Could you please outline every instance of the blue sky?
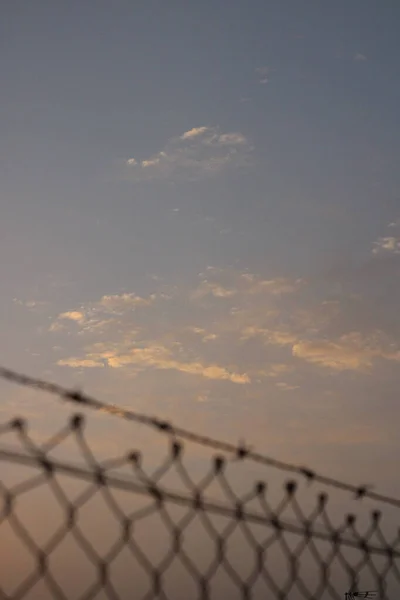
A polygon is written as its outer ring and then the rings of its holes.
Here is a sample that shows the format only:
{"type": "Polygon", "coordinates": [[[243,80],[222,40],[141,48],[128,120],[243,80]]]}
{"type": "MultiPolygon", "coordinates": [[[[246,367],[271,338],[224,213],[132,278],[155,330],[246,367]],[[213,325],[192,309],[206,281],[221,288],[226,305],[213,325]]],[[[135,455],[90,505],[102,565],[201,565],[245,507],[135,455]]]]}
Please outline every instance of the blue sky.
{"type": "MultiPolygon", "coordinates": [[[[301,0],[209,2],[68,2],[58,5],[42,0],[37,2],[17,1],[3,6],[0,28],[1,133],[0,144],[0,224],[1,276],[0,319],[3,336],[0,354],[2,364],[71,385],[77,383],[104,397],[179,421],[188,419],[224,438],[252,437],[260,449],[326,467],[344,477],[363,470],[390,489],[396,454],[400,349],[398,314],[400,247],[399,142],[398,131],[399,80],[398,3],[361,0],[326,3],[301,0]]],[[[4,413],[15,412],[22,401],[15,391],[3,408],[4,413]]],[[[29,405],[29,413],[42,420],[44,409],[29,405]]]]}
{"type": "MultiPolygon", "coordinates": [[[[338,0],[326,2],[307,0],[97,1],[16,0],[2,3],[0,11],[0,329],[0,364],[89,392],[103,399],[234,443],[243,438],[260,451],[349,481],[375,483],[381,491],[398,495],[400,331],[400,187],[398,118],[400,95],[398,26],[400,7],[398,0],[338,0]]],[[[40,440],[63,422],[70,411],[46,397],[1,383],[0,421],[17,414],[27,417],[40,440]]],[[[93,448],[105,455],[123,451],[135,440],[155,462],[158,446],[118,421],[92,415],[93,448]]],[[[44,505],[38,498],[27,508],[34,522],[44,505]]],[[[12,563],[21,550],[6,548],[12,563]]]]}

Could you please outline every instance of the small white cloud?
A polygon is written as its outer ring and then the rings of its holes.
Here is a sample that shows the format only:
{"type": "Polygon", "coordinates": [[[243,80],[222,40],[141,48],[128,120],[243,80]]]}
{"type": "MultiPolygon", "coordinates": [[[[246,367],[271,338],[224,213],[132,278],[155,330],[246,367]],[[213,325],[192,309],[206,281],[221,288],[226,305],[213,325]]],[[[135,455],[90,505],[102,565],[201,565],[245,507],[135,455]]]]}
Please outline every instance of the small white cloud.
{"type": "Polygon", "coordinates": [[[217,127],[203,127],[194,128],[168,141],[163,150],[140,161],[133,159],[125,161],[131,177],[135,180],[170,179],[172,177],[184,178],[193,180],[202,177],[215,175],[228,168],[247,165],[253,148],[243,134],[239,132],[220,132],[217,127]]]}
{"type": "Polygon", "coordinates": [[[374,247],[372,251],[373,254],[379,254],[383,252],[388,253],[396,254],[400,254],[400,239],[393,236],[383,237],[379,238],[375,243],[374,241],[374,247]]]}
{"type": "Polygon", "coordinates": [[[141,161],[141,166],[144,168],[146,168],[158,165],[160,161],[160,158],[153,158],[155,159],[145,160],[141,161]]]}
{"type": "Polygon", "coordinates": [[[367,58],[364,54],[360,53],[356,53],[354,56],[354,60],[357,61],[363,61],[367,60],[367,58]]]}
{"type": "Polygon", "coordinates": [[[255,70],[259,77],[259,83],[261,84],[265,84],[269,83],[269,79],[268,76],[272,71],[273,70],[269,67],[265,66],[264,67],[260,67],[255,69],[255,70]]]}
{"type": "Polygon", "coordinates": [[[201,126],[203,127],[196,127],[186,132],[181,136],[180,135],[180,139],[185,140],[194,138],[202,135],[209,130],[209,128],[205,126],[201,126]]]}

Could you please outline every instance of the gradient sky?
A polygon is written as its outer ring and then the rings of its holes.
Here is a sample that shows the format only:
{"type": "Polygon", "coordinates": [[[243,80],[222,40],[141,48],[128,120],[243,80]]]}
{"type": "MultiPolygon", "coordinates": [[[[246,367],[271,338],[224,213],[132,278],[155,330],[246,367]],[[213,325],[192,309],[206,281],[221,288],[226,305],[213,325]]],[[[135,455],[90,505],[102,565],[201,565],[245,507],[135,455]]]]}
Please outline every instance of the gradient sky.
{"type": "MultiPolygon", "coordinates": [[[[400,259],[400,187],[398,119],[400,95],[398,26],[400,6],[396,0],[337,0],[328,3],[307,0],[155,1],[17,1],[3,2],[0,11],[0,228],[1,328],[0,363],[10,367],[98,394],[102,399],[160,416],[234,442],[243,436],[260,450],[296,462],[303,462],[333,475],[377,482],[384,491],[400,491],[394,477],[398,455],[400,324],[398,316],[400,259]]],[[[58,415],[57,405],[47,399],[37,404],[21,391],[8,387],[1,409],[4,416],[18,412],[48,423],[58,415]]]]}
{"type": "MultiPolygon", "coordinates": [[[[232,442],[244,439],[259,451],[357,483],[375,483],[380,491],[398,495],[400,347],[400,242],[399,33],[400,5],[398,0],[337,0],[330,2],[306,0],[208,0],[86,1],[14,0],[0,5],[0,329],[0,364],[97,395],[102,400],[171,420],[176,424],[232,442]]],[[[19,414],[28,418],[40,439],[57,429],[71,411],[53,399],[1,382],[0,421],[19,414]]],[[[156,463],[161,446],[149,440],[141,429],[103,415],[91,415],[92,448],[107,457],[136,445],[156,463]]],[[[2,550],[8,574],[20,573],[20,547],[11,545],[11,529],[2,550]]],[[[49,524],[52,504],[33,494],[26,508],[32,525],[41,523],[40,512],[45,505],[49,524]]],[[[76,586],[79,578],[71,562],[63,559],[64,577],[76,586]]],[[[338,502],[336,512],[355,510],[338,502]]],[[[125,565],[122,579],[127,586],[129,567],[125,565]]],[[[90,517],[100,519],[100,507],[90,517]]],[[[160,535],[158,528],[143,535],[160,535]]],[[[201,463],[195,454],[193,470],[201,463]]]]}

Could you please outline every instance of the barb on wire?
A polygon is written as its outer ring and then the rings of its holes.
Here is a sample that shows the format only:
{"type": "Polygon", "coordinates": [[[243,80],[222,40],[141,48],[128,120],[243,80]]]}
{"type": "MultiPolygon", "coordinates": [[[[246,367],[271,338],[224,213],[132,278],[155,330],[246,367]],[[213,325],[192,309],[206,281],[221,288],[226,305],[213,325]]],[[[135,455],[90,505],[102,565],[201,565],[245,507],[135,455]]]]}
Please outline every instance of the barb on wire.
{"type": "Polygon", "coordinates": [[[76,390],[69,390],[59,385],[21,374],[9,369],[0,366],[0,378],[24,386],[39,389],[54,395],[65,401],[74,403],[148,426],[165,433],[184,440],[233,455],[238,460],[250,460],[289,473],[294,473],[301,476],[309,483],[317,482],[327,486],[343,490],[351,493],[355,499],[367,498],[400,508],[400,499],[395,498],[372,491],[369,486],[363,484],[357,486],[320,474],[308,468],[288,463],[257,453],[243,443],[236,445],[196,433],[163,420],[119,407],[115,405],[110,405],[76,390]]]}

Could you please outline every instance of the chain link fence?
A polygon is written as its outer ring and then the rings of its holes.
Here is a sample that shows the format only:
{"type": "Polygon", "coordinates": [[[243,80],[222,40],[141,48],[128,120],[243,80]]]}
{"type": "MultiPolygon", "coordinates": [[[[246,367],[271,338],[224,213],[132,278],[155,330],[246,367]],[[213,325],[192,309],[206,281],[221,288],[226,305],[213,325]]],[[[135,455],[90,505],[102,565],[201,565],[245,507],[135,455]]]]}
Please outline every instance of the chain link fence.
{"type": "MultiPolygon", "coordinates": [[[[234,478],[239,465],[246,467],[251,451],[241,446],[235,450],[236,461],[229,460],[229,449],[204,461],[202,474],[186,459],[188,440],[184,444],[171,426],[157,429],[167,434],[164,461],[144,467],[144,458],[138,450],[111,459],[99,460],[88,439],[84,415],[72,415],[65,427],[46,440],[35,441],[24,420],[16,419],[0,426],[0,599],[74,600],[183,599],[269,599],[285,600],[357,597],[395,598],[400,590],[400,535],[397,525],[397,499],[378,496],[381,503],[386,502],[394,512],[385,528],[383,514],[375,508],[366,515],[343,514],[331,503],[326,492],[316,493],[308,486],[320,477],[308,469],[298,468],[293,479],[273,488],[263,480],[237,486],[234,478]],[[67,443],[72,443],[74,450],[57,452],[67,443]]],[[[362,502],[373,493],[364,486],[351,486],[325,478],[324,483],[352,493],[353,501],[362,502]]]]}

